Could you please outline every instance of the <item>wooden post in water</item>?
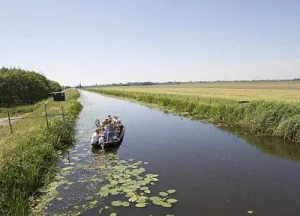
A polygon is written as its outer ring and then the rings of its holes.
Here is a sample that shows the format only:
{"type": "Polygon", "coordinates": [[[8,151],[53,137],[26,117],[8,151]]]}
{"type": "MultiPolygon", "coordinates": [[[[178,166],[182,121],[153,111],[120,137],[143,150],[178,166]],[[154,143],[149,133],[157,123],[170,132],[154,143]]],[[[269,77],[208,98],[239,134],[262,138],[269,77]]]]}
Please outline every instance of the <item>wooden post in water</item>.
{"type": "Polygon", "coordinates": [[[10,128],[11,133],[13,133],[13,131],[11,121],[9,110],[8,108],[7,110],[8,120],[10,128]]]}
{"type": "Polygon", "coordinates": [[[46,103],[44,104],[45,112],[45,116],[47,125],[47,129],[49,129],[48,117],[47,110],[46,103]]]}
{"type": "Polygon", "coordinates": [[[63,125],[65,129],[65,115],[63,106],[61,107],[62,113],[63,125]]]}

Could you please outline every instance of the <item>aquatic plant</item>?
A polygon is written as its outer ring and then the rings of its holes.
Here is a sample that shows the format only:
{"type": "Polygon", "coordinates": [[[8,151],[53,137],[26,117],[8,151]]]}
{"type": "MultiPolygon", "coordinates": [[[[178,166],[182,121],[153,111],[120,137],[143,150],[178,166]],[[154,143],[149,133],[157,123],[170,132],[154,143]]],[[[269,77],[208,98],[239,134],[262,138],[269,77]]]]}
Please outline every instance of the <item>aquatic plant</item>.
{"type": "MultiPolygon", "coordinates": [[[[83,167],[87,176],[84,180],[77,181],[77,188],[81,184],[88,184],[94,180],[98,179],[96,186],[95,193],[86,191],[86,194],[82,194],[76,193],[76,201],[82,203],[74,205],[70,204],[70,208],[64,210],[71,214],[81,213],[89,209],[99,207],[100,205],[99,215],[107,211],[110,215],[115,214],[123,208],[144,208],[153,205],[165,208],[170,208],[179,201],[170,195],[175,193],[176,189],[169,189],[164,192],[160,192],[156,194],[152,192],[157,182],[159,182],[159,175],[146,172],[142,161],[126,160],[119,159],[118,155],[110,153],[101,155],[102,157],[102,161],[101,165],[94,164],[70,166],[67,161],[58,176],[56,177],[57,181],[50,184],[45,188],[40,190],[46,193],[42,196],[38,198],[40,203],[33,209],[33,213],[41,214],[42,211],[47,211],[47,206],[59,197],[64,197],[59,193],[64,193],[64,187],[71,183],[67,179],[73,173],[79,172],[83,167]],[[89,172],[93,177],[91,178],[87,177],[89,172]]],[[[63,214],[63,210],[61,209],[57,212],[63,214]]],[[[65,189],[72,191],[72,188],[65,189]]]]}

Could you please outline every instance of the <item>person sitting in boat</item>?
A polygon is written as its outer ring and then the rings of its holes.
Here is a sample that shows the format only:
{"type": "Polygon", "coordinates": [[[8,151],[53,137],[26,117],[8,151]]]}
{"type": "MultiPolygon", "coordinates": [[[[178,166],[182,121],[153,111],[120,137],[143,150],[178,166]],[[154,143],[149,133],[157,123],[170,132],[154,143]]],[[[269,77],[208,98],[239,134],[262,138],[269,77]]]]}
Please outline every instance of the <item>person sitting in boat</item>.
{"type": "Polygon", "coordinates": [[[102,126],[104,126],[105,127],[108,123],[109,119],[107,118],[103,121],[102,126]]]}
{"type": "Polygon", "coordinates": [[[119,137],[120,137],[123,129],[123,125],[119,125],[115,128],[117,128],[116,131],[116,136],[119,137]]]}
{"type": "Polygon", "coordinates": [[[110,119],[109,122],[107,126],[108,140],[109,140],[113,139],[114,133],[114,125],[110,119]]]}
{"type": "Polygon", "coordinates": [[[106,129],[104,127],[103,132],[103,136],[105,141],[107,141],[108,137],[108,134],[106,129]]]}
{"type": "Polygon", "coordinates": [[[104,148],[105,139],[104,134],[102,134],[99,139],[99,141],[98,141],[100,146],[103,148],[104,148]]]}
{"type": "Polygon", "coordinates": [[[95,129],[95,131],[92,136],[91,144],[98,144],[99,139],[99,135],[98,132],[100,131],[97,129],[99,128],[95,129]]]}
{"type": "Polygon", "coordinates": [[[115,116],[115,124],[116,126],[120,126],[121,124],[121,120],[117,117],[119,116],[115,116]]]}

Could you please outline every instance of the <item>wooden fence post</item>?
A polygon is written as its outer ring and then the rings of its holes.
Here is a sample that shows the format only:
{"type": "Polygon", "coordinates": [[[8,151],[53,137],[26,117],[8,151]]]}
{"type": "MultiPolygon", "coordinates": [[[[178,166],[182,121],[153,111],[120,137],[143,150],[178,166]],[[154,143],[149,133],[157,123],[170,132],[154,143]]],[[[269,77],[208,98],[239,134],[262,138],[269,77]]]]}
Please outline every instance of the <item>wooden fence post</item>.
{"type": "Polygon", "coordinates": [[[45,116],[47,125],[47,129],[49,129],[48,117],[46,104],[44,104],[45,112],[45,116]]]}
{"type": "Polygon", "coordinates": [[[8,108],[7,111],[7,112],[9,124],[11,133],[13,133],[13,131],[11,121],[9,110],[8,108]]]}
{"type": "Polygon", "coordinates": [[[211,102],[211,98],[209,102],[210,103],[209,110],[209,116],[211,116],[211,108],[212,110],[211,102]]]}
{"type": "Polygon", "coordinates": [[[65,129],[65,115],[63,106],[61,107],[62,113],[63,125],[65,129]]]}

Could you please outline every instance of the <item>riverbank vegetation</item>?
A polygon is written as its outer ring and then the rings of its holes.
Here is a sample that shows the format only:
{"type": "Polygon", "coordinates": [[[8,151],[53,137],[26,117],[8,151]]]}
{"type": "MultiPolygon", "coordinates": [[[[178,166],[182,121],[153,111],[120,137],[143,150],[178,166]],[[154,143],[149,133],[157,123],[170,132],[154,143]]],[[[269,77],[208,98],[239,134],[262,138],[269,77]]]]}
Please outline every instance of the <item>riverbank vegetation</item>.
{"type": "MultiPolygon", "coordinates": [[[[31,105],[16,106],[16,107],[9,108],[9,113],[11,117],[14,116],[19,116],[28,113],[32,112],[38,108],[42,106],[45,101],[43,100],[41,101],[31,105]]],[[[4,117],[3,118],[8,116],[7,112],[8,108],[6,108],[0,107],[0,118],[4,117]]]]}
{"type": "MultiPolygon", "coordinates": [[[[148,91],[149,87],[145,89],[136,87],[136,91],[132,91],[133,88],[89,88],[87,90],[109,95],[127,98],[147,103],[148,104],[154,104],[175,113],[183,115],[191,116],[196,119],[201,120],[228,125],[236,125],[248,130],[255,134],[280,137],[294,141],[300,142],[300,103],[294,100],[289,102],[276,100],[264,100],[257,98],[245,103],[240,103],[239,100],[233,100],[229,97],[223,98],[216,94],[212,97],[205,97],[198,94],[185,94],[181,92],[177,94],[169,90],[165,87],[164,93],[151,90],[148,91]]],[[[225,94],[223,90],[214,90],[221,95],[225,94]]],[[[178,92],[181,90],[175,90],[178,92]]]]}
{"type": "Polygon", "coordinates": [[[49,119],[49,130],[46,126],[46,122],[44,117],[36,118],[35,117],[44,115],[44,106],[41,106],[26,116],[31,118],[23,119],[15,122],[13,126],[14,130],[12,134],[8,133],[10,127],[6,126],[0,129],[0,135],[1,138],[0,143],[0,215],[27,215],[28,211],[29,197],[40,187],[49,182],[55,172],[56,163],[58,158],[58,150],[62,150],[74,142],[74,128],[77,117],[82,107],[77,100],[79,94],[77,90],[73,89],[68,89],[66,93],[69,99],[67,101],[55,102],[51,99],[46,100],[48,112],[52,114],[57,114],[61,113],[61,107],[64,106],[65,120],[60,116],[49,119]]]}
{"type": "Polygon", "coordinates": [[[54,81],[50,80],[40,73],[14,68],[6,68],[2,67],[0,70],[0,107],[12,107],[37,103],[37,102],[48,98],[50,93],[54,91],[60,91],[61,89],[60,84],[54,81]]]}

